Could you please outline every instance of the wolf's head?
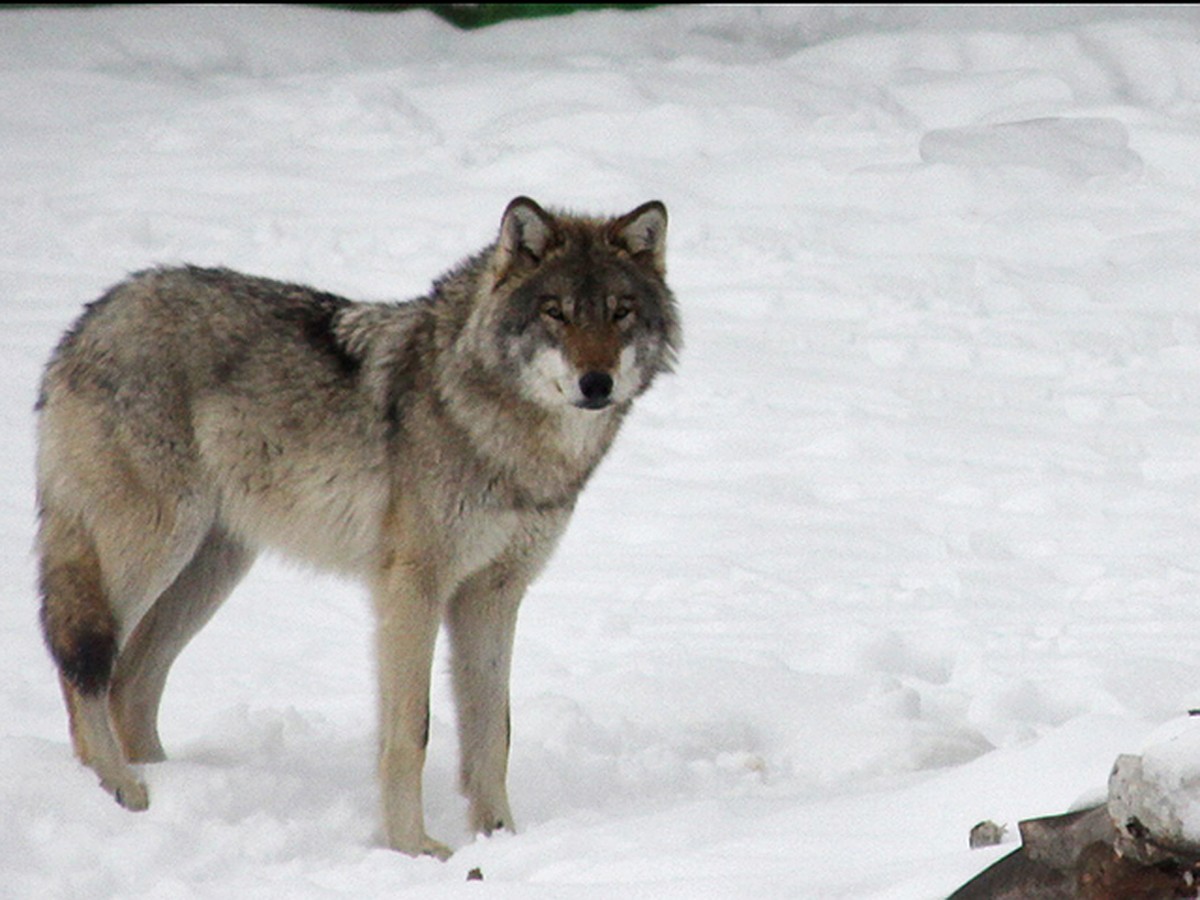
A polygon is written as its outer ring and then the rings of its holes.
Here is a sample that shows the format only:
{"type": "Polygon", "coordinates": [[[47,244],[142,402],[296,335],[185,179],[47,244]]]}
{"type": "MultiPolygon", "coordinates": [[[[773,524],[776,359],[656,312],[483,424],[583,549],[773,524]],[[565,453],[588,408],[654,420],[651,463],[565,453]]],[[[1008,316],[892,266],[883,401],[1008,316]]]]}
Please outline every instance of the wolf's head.
{"type": "Polygon", "coordinates": [[[656,375],[671,368],[682,339],[674,299],[665,282],[666,208],[653,200],[622,216],[605,220],[550,213],[526,197],[517,197],[507,206],[488,266],[487,304],[490,308],[488,336],[525,397],[544,407],[598,410],[625,405],[648,387],[656,375]]]}

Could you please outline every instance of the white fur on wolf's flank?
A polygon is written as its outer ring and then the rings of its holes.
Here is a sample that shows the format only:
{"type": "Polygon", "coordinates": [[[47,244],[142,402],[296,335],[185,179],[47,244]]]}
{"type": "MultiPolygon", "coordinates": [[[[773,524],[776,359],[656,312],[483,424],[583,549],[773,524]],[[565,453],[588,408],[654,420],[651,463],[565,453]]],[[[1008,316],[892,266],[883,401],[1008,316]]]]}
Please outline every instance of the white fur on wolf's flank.
{"type": "Polygon", "coordinates": [[[282,6],[172,7],[0,11],[0,299],[5,393],[0,399],[0,566],[8,592],[0,606],[0,893],[17,897],[146,897],[467,895],[466,872],[480,867],[489,892],[517,896],[732,896],[914,900],[943,896],[1014,845],[1016,821],[1094,798],[1118,753],[1139,752],[1154,726],[1199,703],[1196,626],[1200,323],[1196,318],[1198,30],[1190,6],[694,7],[586,14],[459,34],[424,12],[381,17],[282,6]],[[30,546],[33,394],[45,355],[82,302],[125,272],[158,260],[222,264],[362,297],[413,297],[463,251],[494,237],[494,213],[518,191],[564,207],[616,213],[658,195],[671,211],[668,269],[689,333],[678,371],[641,400],[582,498],[571,530],[522,610],[514,679],[512,796],[521,834],[472,842],[462,831],[449,691],[435,686],[428,796],[431,831],[456,844],[451,863],[396,861],[375,835],[369,617],[359,588],[265,560],[174,671],[163,721],[170,764],[144,768],[156,805],[133,825],[71,760],[53,673],[37,634],[30,546]],[[984,818],[1009,825],[1010,844],[971,852],[968,829],[984,818]],[[1096,117],[1125,130],[1129,147],[1088,141],[1096,117]],[[1009,121],[1054,159],[1015,152],[1009,121]]]}

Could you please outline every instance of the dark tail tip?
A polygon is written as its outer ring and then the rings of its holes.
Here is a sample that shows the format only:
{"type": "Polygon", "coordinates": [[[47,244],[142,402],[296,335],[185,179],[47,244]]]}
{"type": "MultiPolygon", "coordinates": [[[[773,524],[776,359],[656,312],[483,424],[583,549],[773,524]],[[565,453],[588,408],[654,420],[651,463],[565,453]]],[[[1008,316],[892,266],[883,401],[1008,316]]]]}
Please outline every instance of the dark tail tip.
{"type": "Polygon", "coordinates": [[[50,639],[50,651],[63,677],[83,695],[97,695],[106,689],[111,679],[118,651],[118,643],[113,629],[100,629],[84,630],[50,639]]]}
{"type": "Polygon", "coordinates": [[[77,636],[69,655],[57,657],[63,676],[84,695],[94,695],[103,692],[111,680],[118,650],[116,637],[112,633],[93,632],[77,636]]]}
{"type": "Polygon", "coordinates": [[[41,622],[47,646],[64,679],[82,694],[95,695],[104,691],[112,677],[119,648],[117,622],[110,609],[100,584],[99,569],[90,558],[83,562],[43,567],[41,582],[42,595],[41,622]]]}

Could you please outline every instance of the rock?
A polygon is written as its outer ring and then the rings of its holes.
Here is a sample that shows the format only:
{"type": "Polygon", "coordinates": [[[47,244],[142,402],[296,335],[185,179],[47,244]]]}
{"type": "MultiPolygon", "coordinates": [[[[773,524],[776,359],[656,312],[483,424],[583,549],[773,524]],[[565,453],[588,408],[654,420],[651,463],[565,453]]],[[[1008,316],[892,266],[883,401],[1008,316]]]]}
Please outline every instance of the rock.
{"type": "Polygon", "coordinates": [[[1005,826],[997,824],[989,820],[978,823],[971,829],[969,837],[969,846],[974,849],[1002,844],[1004,835],[1007,830],[1005,826]]]}
{"type": "Polygon", "coordinates": [[[1200,804],[1200,784],[1176,781],[1159,770],[1148,772],[1142,757],[1122,754],[1117,760],[1109,779],[1108,811],[1117,831],[1115,846],[1121,856],[1135,860],[1145,865],[1155,865],[1171,861],[1190,865],[1200,861],[1200,845],[1185,823],[1192,818],[1188,813],[1200,804]]]}

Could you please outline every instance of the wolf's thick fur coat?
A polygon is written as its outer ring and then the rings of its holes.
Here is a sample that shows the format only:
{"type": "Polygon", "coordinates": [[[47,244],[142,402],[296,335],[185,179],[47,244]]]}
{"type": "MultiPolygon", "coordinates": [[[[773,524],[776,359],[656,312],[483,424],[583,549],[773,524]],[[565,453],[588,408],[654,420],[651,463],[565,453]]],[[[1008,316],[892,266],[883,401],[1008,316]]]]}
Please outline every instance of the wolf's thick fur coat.
{"type": "Polygon", "coordinates": [[[674,299],[665,282],[665,207],[654,201],[612,220],[551,213],[519,197],[505,210],[497,241],[441,277],[428,296],[400,304],[358,303],[312,289],[217,269],[154,269],[133,276],[92,304],[59,343],[47,367],[38,404],[38,544],[44,635],[59,670],[76,751],[124,807],[144,809],[149,793],[130,764],[164,759],[156,715],[171,663],[239,581],[261,547],[359,577],[370,586],[377,622],[381,788],[386,842],[400,851],[446,857],[450,850],[425,834],[421,798],[432,649],[442,622],[451,642],[462,754],[461,778],[476,831],[514,827],[505,786],[509,739],[508,677],[518,604],[567,523],[578,494],[609,447],[634,398],[672,365],[681,337],[674,299]]]}

